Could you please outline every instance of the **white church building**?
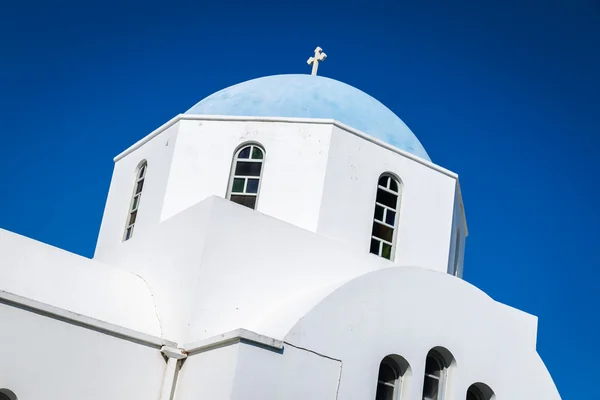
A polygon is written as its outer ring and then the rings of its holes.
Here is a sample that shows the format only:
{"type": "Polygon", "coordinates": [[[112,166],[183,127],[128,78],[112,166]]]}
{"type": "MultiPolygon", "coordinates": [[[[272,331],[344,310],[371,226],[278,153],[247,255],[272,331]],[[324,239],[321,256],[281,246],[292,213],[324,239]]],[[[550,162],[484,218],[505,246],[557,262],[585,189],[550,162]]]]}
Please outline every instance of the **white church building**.
{"type": "MultiPolygon", "coordinates": [[[[458,175],[433,163],[415,135],[392,111],[366,93],[336,80],[309,74],[268,76],[244,82],[214,93],[138,141],[115,158],[114,170],[94,256],[91,260],[0,228],[0,400],[484,400],[557,400],[561,398],[549,373],[536,350],[537,317],[500,303],[462,279],[467,228],[458,175]]],[[[324,55],[317,51],[313,70],[324,55]]]]}

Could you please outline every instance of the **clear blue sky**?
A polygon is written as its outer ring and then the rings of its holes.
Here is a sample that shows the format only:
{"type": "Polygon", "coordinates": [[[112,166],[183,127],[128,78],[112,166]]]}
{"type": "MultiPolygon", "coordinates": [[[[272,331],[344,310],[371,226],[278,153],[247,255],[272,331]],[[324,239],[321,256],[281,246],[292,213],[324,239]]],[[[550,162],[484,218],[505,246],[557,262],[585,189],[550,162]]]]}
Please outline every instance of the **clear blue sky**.
{"type": "Polygon", "coordinates": [[[497,300],[539,316],[538,348],[565,400],[589,394],[589,372],[597,369],[599,328],[600,233],[598,148],[600,143],[600,0],[407,1],[309,1],[264,3],[116,1],[35,2],[5,2],[0,9],[0,227],[87,256],[92,256],[111,176],[113,156],[215,90],[252,78],[279,73],[310,73],[306,60],[318,44],[329,56],[318,72],[362,89],[394,110],[418,136],[434,162],[460,174],[470,233],[467,243],[465,277],[497,300]]]}

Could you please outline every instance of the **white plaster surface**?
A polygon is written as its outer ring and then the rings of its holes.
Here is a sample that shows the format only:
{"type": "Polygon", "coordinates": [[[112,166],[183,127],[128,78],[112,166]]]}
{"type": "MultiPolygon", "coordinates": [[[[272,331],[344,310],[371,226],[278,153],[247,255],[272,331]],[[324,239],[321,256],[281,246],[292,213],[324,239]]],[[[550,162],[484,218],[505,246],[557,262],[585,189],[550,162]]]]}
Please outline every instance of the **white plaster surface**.
{"type": "Polygon", "coordinates": [[[497,399],[561,399],[551,378],[535,350],[537,318],[496,302],[475,287],[450,275],[413,267],[393,267],[367,274],[350,282],[333,293],[303,317],[284,339],[288,342],[342,360],[343,369],[339,395],[340,399],[374,398],[378,365],[386,355],[396,354],[406,358],[413,374],[406,380],[405,399],[421,398],[425,358],[430,349],[439,346],[449,349],[457,363],[450,376],[446,399],[462,399],[469,385],[480,380],[494,389],[497,399]]]}
{"type": "Polygon", "coordinates": [[[421,267],[445,272],[449,251],[452,217],[454,202],[456,179],[384,148],[345,131],[337,127],[333,127],[329,159],[319,221],[318,233],[344,242],[353,247],[365,252],[369,251],[374,209],[378,180],[382,173],[388,172],[397,176],[402,183],[402,189],[397,229],[396,248],[394,261],[401,265],[417,265],[421,267]]]}
{"type": "Polygon", "coordinates": [[[147,169],[142,196],[139,207],[134,235],[141,231],[153,228],[161,222],[161,214],[173,151],[176,143],[179,124],[175,123],[163,131],[123,158],[116,161],[101,226],[95,253],[97,255],[110,251],[112,247],[120,245],[123,239],[126,221],[134,188],[137,168],[143,160],[147,160],[147,169]]]}
{"type": "Polygon", "coordinates": [[[160,326],[151,292],[143,279],[128,272],[111,267],[13,233],[0,228],[0,256],[2,261],[0,269],[0,290],[80,314],[155,336],[161,337],[160,326]]]}
{"type": "Polygon", "coordinates": [[[62,400],[105,400],[158,399],[160,392],[165,363],[157,350],[42,316],[10,306],[0,304],[0,344],[0,387],[10,389],[17,395],[19,400],[39,399],[62,400]]]}
{"type": "Polygon", "coordinates": [[[292,123],[266,123],[254,121],[223,121],[181,120],[176,147],[172,162],[162,215],[163,220],[211,196],[226,197],[234,152],[242,143],[253,142],[261,144],[265,151],[265,156],[257,209],[261,212],[309,230],[315,230],[318,220],[328,153],[331,126],[322,124],[292,123]]]}
{"type": "Polygon", "coordinates": [[[186,360],[179,374],[175,395],[175,399],[180,400],[188,400],[211,399],[217,400],[231,399],[237,370],[239,348],[240,344],[229,345],[231,346],[220,347],[206,352],[191,356],[186,360]]]}

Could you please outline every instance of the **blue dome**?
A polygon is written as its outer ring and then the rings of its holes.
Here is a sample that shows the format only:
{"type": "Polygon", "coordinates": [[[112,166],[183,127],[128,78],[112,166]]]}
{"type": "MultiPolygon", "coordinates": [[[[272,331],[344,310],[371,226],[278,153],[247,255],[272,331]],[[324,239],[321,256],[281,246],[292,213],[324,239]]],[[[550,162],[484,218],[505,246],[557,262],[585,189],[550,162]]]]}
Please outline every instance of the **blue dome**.
{"type": "Polygon", "coordinates": [[[347,84],[325,77],[300,74],[268,76],[251,80],[226,88],[207,97],[188,110],[186,114],[275,117],[310,118],[322,118],[333,119],[422,158],[430,160],[424,148],[409,128],[390,110],[371,96],[347,84]]]}

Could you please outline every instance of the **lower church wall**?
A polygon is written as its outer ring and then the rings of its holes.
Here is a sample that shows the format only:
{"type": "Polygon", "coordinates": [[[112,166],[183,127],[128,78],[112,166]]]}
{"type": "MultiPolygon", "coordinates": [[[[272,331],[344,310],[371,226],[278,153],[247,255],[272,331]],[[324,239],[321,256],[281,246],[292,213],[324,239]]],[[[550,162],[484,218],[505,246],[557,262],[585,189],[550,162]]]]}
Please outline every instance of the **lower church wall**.
{"type": "Polygon", "coordinates": [[[159,398],[166,365],[159,350],[118,338],[5,304],[0,304],[0,388],[6,388],[15,393],[18,399],[73,400],[146,400],[159,398]]]}

